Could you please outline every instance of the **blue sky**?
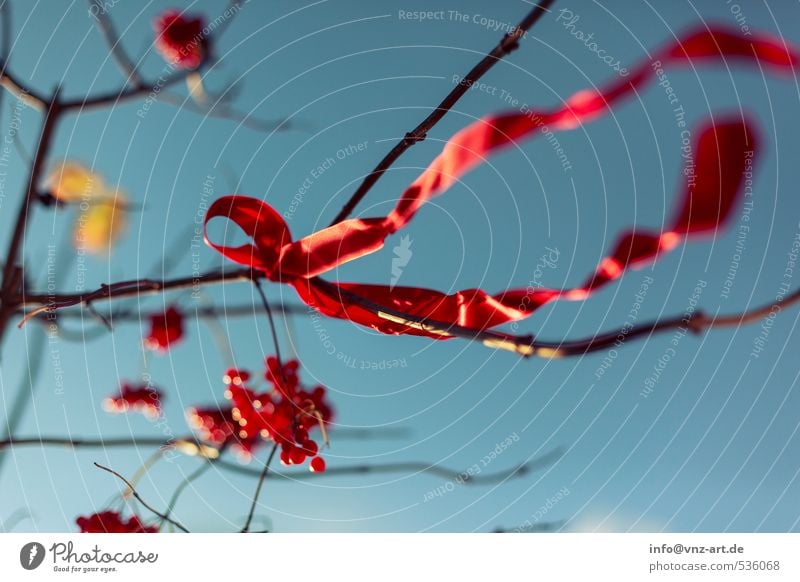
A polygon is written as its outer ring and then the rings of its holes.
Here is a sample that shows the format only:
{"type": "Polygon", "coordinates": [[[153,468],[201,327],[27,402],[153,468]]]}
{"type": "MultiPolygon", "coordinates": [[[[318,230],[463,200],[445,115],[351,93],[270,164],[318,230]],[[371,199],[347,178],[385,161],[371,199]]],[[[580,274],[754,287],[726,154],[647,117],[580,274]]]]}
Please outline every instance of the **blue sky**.
{"type": "MultiPolygon", "coordinates": [[[[565,530],[775,531],[800,530],[800,501],[797,365],[789,348],[797,339],[797,310],[785,309],[766,329],[759,325],[679,338],[673,354],[670,334],[630,343],[616,352],[556,361],[526,360],[465,342],[386,337],[341,321],[317,321],[302,316],[280,324],[283,351],[299,353],[305,381],[327,385],[341,426],[405,431],[401,438],[337,439],[334,429],[327,466],[423,462],[464,470],[478,463],[483,474],[506,470],[559,448],[564,454],[543,470],[493,485],[453,486],[440,476],[412,472],[267,482],[259,511],[277,531],[484,531],[540,520],[566,521],[565,530]],[[767,339],[758,358],[750,355],[759,336],[767,339]]],[[[288,1],[246,3],[216,48],[219,61],[205,77],[209,92],[236,89],[235,108],[259,119],[292,118],[298,130],[268,133],[157,101],[144,113],[140,101],[69,117],[59,126],[50,163],[72,158],[92,166],[140,206],[111,257],[90,258],[80,273],[62,245],[75,214],[37,207],[24,250],[31,280],[44,287],[48,244],[60,249],[57,272],[62,290],[159,273],[163,255],[182,257],[167,274],[175,276],[222,266],[222,257],[205,247],[193,256],[189,231],[210,183],[211,198],[234,192],[260,197],[285,213],[295,238],[327,225],[358,183],[402,135],[416,125],[501,36],[496,23],[514,23],[528,10],[527,2],[419,1],[358,3],[333,0],[299,5],[288,1]],[[444,14],[424,21],[406,14],[423,9],[444,14]]],[[[557,137],[570,169],[545,138],[497,156],[423,209],[407,229],[411,254],[398,283],[452,291],[476,286],[493,292],[538,280],[551,287],[578,284],[592,270],[617,232],[632,224],[657,227],[668,217],[679,189],[681,136],[664,89],[653,83],[604,118],[557,137]]],[[[699,305],[708,312],[731,313],[775,299],[799,225],[797,80],[733,65],[668,72],[691,127],[716,114],[747,110],[761,128],[763,149],[757,164],[750,229],[738,250],[740,208],[729,229],[713,239],[679,248],[650,269],[631,273],[584,303],[550,304],[517,330],[550,339],[578,337],[621,326],[648,280],[639,315],[642,320],[683,313],[700,284],[699,305]]],[[[364,216],[381,216],[453,133],[475,118],[506,108],[505,94],[535,106],[552,106],[579,89],[610,80],[617,74],[564,26],[562,8],[579,17],[573,24],[624,65],[632,65],[683,30],[703,21],[770,32],[800,45],[791,24],[800,16],[797,3],[669,2],[580,2],[557,3],[510,57],[484,77],[485,86],[469,93],[423,142],[404,155],[357,209],[364,216]]],[[[138,415],[108,416],[100,403],[122,380],[141,377],[141,326],[129,323],[84,344],[64,340],[40,346],[35,325],[10,331],[3,352],[0,408],[5,416],[35,351],[42,361],[33,404],[16,432],[20,435],[152,436],[186,434],[186,407],[222,401],[224,362],[207,327],[190,324],[186,340],[165,356],[149,358],[148,372],[166,393],[163,423],[157,425],[138,415]]],[[[95,460],[131,476],[153,451],[125,449],[80,451],[26,448],[8,454],[0,474],[0,520],[26,506],[34,516],[19,529],[72,532],[75,516],[104,508],[119,484],[91,464],[95,460]]],[[[118,87],[121,79],[83,3],[46,1],[11,2],[14,38],[11,67],[41,92],[61,84],[66,98],[118,87]]],[[[256,480],[214,469],[187,490],[176,512],[181,521],[196,531],[236,531],[242,524],[256,480]]],[[[239,366],[256,370],[273,350],[266,320],[258,315],[224,322],[239,366]]],[[[143,55],[152,36],[151,21],[167,4],[119,0],[109,9],[130,54],[143,55]]],[[[159,508],[200,460],[184,458],[157,464],[140,483],[140,493],[159,508]]],[[[333,275],[345,281],[389,283],[398,234],[381,251],[347,265],[333,275]]],[[[0,232],[8,233],[25,176],[25,153],[15,153],[0,202],[0,232]]],[[[256,299],[248,284],[206,289],[208,300],[240,305],[256,299]]],[[[35,111],[22,112],[20,141],[31,152],[41,119],[35,111]]],[[[158,308],[176,299],[189,310],[197,303],[186,294],[134,299],[131,307],[158,308]]],[[[214,19],[225,1],[175,2],[214,19]]],[[[164,62],[152,52],[140,62],[146,79],[162,75],[164,62]]],[[[272,286],[269,298],[297,303],[291,288],[272,286]]],[[[4,99],[2,132],[7,133],[14,103],[4,99]]]]}

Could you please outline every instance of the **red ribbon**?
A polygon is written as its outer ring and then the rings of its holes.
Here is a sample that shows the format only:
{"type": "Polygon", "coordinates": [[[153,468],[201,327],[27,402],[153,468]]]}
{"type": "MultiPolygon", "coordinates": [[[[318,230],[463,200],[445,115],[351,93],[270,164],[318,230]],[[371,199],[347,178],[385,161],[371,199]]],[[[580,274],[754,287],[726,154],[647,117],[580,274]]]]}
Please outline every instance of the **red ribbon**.
{"type": "Polygon", "coordinates": [[[569,289],[512,289],[493,296],[477,288],[448,295],[424,288],[322,282],[317,276],[351,260],[380,250],[386,237],[407,225],[421,206],[445,190],[492,153],[527,137],[534,137],[536,129],[546,125],[554,131],[574,128],[605,113],[615,101],[630,93],[654,75],[658,69],[670,65],[693,64],[696,60],[736,58],[778,70],[791,70],[798,61],[798,54],[781,42],[764,37],[742,35],[717,29],[700,31],[668,45],[651,61],[640,64],[631,74],[600,91],[586,89],[571,96],[562,107],[550,111],[505,113],[480,119],[454,135],[424,172],[406,190],[393,210],[385,217],[346,220],[294,242],[285,221],[271,206],[259,200],[243,196],[226,196],[211,204],[204,223],[215,217],[229,218],[251,238],[253,243],[235,247],[215,244],[206,237],[206,243],[231,260],[264,272],[268,279],[293,285],[304,302],[327,316],[347,319],[385,333],[421,335],[441,339],[447,336],[388,320],[352,300],[351,293],[376,306],[441,323],[483,330],[530,316],[539,306],[556,299],[583,300],[600,287],[622,276],[626,269],[650,264],[662,253],[677,247],[688,237],[714,232],[728,217],[738,198],[748,157],[755,157],[755,135],[742,118],[718,121],[703,128],[694,147],[695,177],[686,181],[679,208],[668,230],[660,232],[633,229],[622,234],[611,252],[582,286],[569,289]]]}

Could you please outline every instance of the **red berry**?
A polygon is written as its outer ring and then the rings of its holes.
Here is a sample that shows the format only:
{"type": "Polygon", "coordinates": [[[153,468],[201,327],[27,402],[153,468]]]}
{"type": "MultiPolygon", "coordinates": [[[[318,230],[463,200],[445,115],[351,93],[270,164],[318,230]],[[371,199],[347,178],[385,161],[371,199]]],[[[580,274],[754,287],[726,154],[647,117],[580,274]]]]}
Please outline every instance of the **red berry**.
{"type": "Polygon", "coordinates": [[[302,443],[302,448],[305,453],[309,456],[313,457],[313,456],[317,455],[318,451],[318,446],[316,442],[312,440],[308,440],[302,443]]]}
{"type": "Polygon", "coordinates": [[[296,448],[292,450],[290,457],[293,464],[299,465],[304,462],[306,458],[306,454],[299,448],[296,448]]]}
{"type": "Polygon", "coordinates": [[[325,471],[326,467],[326,462],[322,457],[316,456],[311,460],[310,465],[310,470],[313,472],[318,472],[320,473],[325,471]]]}

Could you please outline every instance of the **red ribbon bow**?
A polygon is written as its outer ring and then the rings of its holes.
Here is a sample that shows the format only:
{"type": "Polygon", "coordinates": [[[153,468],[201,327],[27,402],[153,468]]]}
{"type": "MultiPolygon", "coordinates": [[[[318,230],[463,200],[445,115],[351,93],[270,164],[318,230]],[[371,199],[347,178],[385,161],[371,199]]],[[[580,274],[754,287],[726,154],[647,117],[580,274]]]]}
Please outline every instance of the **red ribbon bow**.
{"type": "Polygon", "coordinates": [[[694,60],[736,58],[779,70],[790,70],[798,61],[797,53],[782,43],[765,37],[747,36],[721,30],[703,30],[668,45],[656,55],[655,61],[642,63],[627,76],[600,91],[586,89],[571,96],[562,107],[549,111],[510,112],[481,119],[455,134],[425,171],[406,190],[393,210],[385,217],[346,220],[296,241],[278,211],[262,201],[244,196],[226,196],[211,204],[204,223],[215,217],[226,217],[236,224],[252,239],[252,243],[236,247],[215,244],[206,237],[206,243],[234,262],[262,271],[271,280],[293,285],[303,301],[327,316],[346,319],[391,334],[416,334],[441,339],[451,336],[384,318],[351,299],[354,294],[372,305],[435,322],[481,330],[529,317],[539,306],[556,299],[583,300],[600,287],[622,276],[627,268],[637,268],[650,263],[691,236],[714,232],[728,217],[741,189],[747,158],[754,157],[756,145],[753,132],[742,118],[715,122],[703,128],[693,150],[695,154],[695,176],[685,183],[680,204],[668,231],[651,232],[635,228],[622,234],[611,252],[582,286],[569,289],[510,289],[493,296],[480,289],[463,290],[450,295],[424,288],[325,282],[316,277],[346,262],[380,250],[386,237],[407,225],[422,205],[445,190],[492,153],[534,134],[536,129],[546,125],[553,131],[574,128],[605,113],[613,102],[630,93],[654,75],[657,69],[669,65],[691,64],[694,60]]]}

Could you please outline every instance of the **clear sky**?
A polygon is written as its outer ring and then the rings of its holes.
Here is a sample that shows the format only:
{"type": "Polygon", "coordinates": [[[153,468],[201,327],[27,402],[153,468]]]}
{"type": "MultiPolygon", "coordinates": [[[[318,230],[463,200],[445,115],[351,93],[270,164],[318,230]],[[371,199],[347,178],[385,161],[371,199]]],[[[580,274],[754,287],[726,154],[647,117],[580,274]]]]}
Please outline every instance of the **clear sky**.
{"type": "MultiPolygon", "coordinates": [[[[341,427],[374,428],[393,438],[339,439],[334,427],[328,467],[423,462],[461,470],[478,464],[483,475],[503,471],[558,449],[564,453],[538,472],[499,483],[465,486],[417,470],[266,483],[259,512],[278,531],[484,531],[540,521],[564,521],[564,530],[783,531],[800,529],[800,456],[798,367],[791,348],[797,341],[797,309],[785,309],[767,328],[757,325],[680,338],[674,346],[669,334],[631,343],[616,351],[563,360],[525,360],[466,342],[383,336],[345,322],[298,317],[280,324],[284,353],[298,352],[305,381],[327,385],[341,427]],[[750,355],[758,338],[767,338],[758,358],[750,355]]],[[[222,257],[206,247],[192,255],[191,226],[204,201],[233,191],[263,199],[286,213],[295,238],[328,224],[358,183],[399,138],[418,123],[502,35],[501,27],[522,18],[529,3],[441,0],[280,2],[247,2],[216,48],[219,61],[205,77],[208,92],[236,89],[235,109],[263,120],[291,117],[299,129],[272,134],[158,101],[145,111],[141,101],[67,118],[59,129],[49,164],[71,158],[92,166],[139,206],[111,257],[88,258],[79,271],[62,245],[75,213],[37,208],[24,249],[32,288],[46,289],[48,246],[56,245],[58,287],[66,293],[116,280],[159,274],[163,255],[180,259],[166,274],[176,276],[222,266],[222,257]],[[421,10],[438,12],[424,22],[409,13],[421,10]]],[[[664,88],[652,83],[608,116],[557,136],[563,155],[542,137],[497,156],[426,207],[406,230],[412,254],[397,283],[452,291],[477,286],[493,292],[535,280],[550,288],[581,283],[618,231],[634,223],[657,228],[668,218],[679,189],[681,135],[664,88]]],[[[729,229],[716,238],[682,247],[645,271],[633,272],[586,302],[548,305],[516,330],[549,339],[579,337],[620,326],[636,304],[642,320],[683,313],[700,285],[699,306],[711,313],[730,313],[776,299],[800,218],[796,184],[800,181],[797,80],[733,65],[668,72],[691,127],[717,113],[748,111],[761,128],[763,151],[756,167],[750,229],[742,239],[740,207],[729,229]]],[[[536,107],[556,104],[576,90],[613,79],[618,73],[573,33],[580,29],[623,66],[632,65],[673,36],[702,21],[766,31],[800,45],[796,2],[595,2],[557,2],[508,61],[503,62],[382,179],[357,210],[365,216],[383,215],[449,136],[475,118],[507,108],[507,94],[536,107]]],[[[33,403],[16,431],[18,435],[71,435],[75,437],[186,435],[185,408],[222,401],[224,362],[207,328],[190,323],[186,340],[165,356],[149,358],[148,372],[166,393],[163,422],[156,425],[140,415],[108,416],[100,402],[124,380],[142,377],[141,326],[127,323],[84,343],[64,340],[42,345],[36,325],[8,331],[0,376],[4,419],[35,355],[42,361],[33,403]]],[[[74,517],[103,509],[120,484],[91,465],[96,460],[130,477],[151,453],[150,449],[85,450],[24,448],[7,455],[0,474],[0,520],[25,507],[34,515],[17,529],[74,532],[74,517]]],[[[61,84],[67,98],[113,89],[121,79],[82,1],[12,1],[12,70],[42,92],[61,84]]],[[[176,514],[190,529],[235,532],[242,524],[256,479],[213,469],[185,492],[176,514]]],[[[8,236],[41,117],[25,109],[18,129],[23,153],[14,152],[0,198],[0,234],[8,236]]],[[[130,54],[143,55],[152,37],[151,21],[168,3],[121,0],[107,3],[130,54]]],[[[238,365],[259,372],[263,356],[274,352],[265,318],[257,315],[224,322],[238,365]]],[[[201,462],[194,457],[156,464],[138,486],[145,499],[162,508],[178,483],[201,462]]],[[[389,284],[398,234],[384,248],[333,273],[342,280],[389,284]]],[[[207,288],[207,300],[237,305],[255,301],[250,285],[207,288]]],[[[187,294],[130,301],[131,308],[158,308],[176,299],[189,311],[198,303],[187,294]]],[[[213,18],[225,8],[222,0],[173,3],[213,18]]],[[[141,62],[144,77],[154,79],[164,72],[164,61],[151,51],[141,62]]],[[[271,286],[269,298],[297,304],[292,288],[271,286]]],[[[2,133],[9,136],[14,102],[4,99],[2,133]]],[[[98,328],[95,319],[69,321],[73,333],[98,328]]]]}

